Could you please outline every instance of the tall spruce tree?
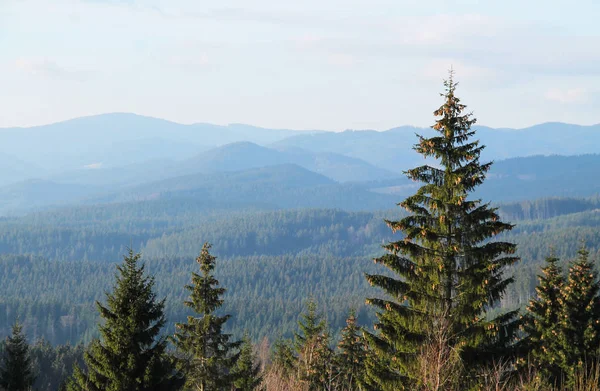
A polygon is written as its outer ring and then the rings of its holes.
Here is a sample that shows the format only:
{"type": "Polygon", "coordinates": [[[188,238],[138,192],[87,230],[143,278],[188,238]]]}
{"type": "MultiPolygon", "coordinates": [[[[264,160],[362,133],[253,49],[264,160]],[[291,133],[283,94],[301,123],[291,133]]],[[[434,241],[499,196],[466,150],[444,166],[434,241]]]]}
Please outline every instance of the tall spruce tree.
{"type": "Polygon", "coordinates": [[[384,291],[387,296],[383,298],[371,298],[366,301],[380,310],[375,327],[378,333],[367,335],[371,345],[389,366],[384,368],[369,367],[370,376],[382,389],[395,389],[412,384],[416,354],[432,328],[436,326],[434,319],[445,319],[449,321],[450,345],[459,351],[467,367],[473,367],[487,359],[492,359],[512,343],[516,325],[514,311],[493,318],[486,316],[486,311],[496,304],[512,279],[504,277],[506,266],[516,263],[515,244],[490,240],[496,235],[511,229],[512,225],[501,222],[496,209],[478,199],[469,198],[474,189],[484,181],[492,163],[479,163],[480,154],[484,147],[475,138],[475,131],[470,128],[476,121],[455,94],[457,85],[451,76],[445,83],[444,104],[433,113],[438,118],[432,127],[436,134],[432,137],[419,136],[419,141],[414,149],[426,158],[434,158],[435,164],[427,164],[407,171],[408,178],[423,183],[417,192],[400,203],[410,214],[399,221],[386,221],[393,232],[402,231],[404,235],[403,239],[384,245],[388,253],[374,261],[383,265],[396,275],[366,275],[368,282],[384,291]]]}
{"type": "Polygon", "coordinates": [[[560,387],[563,377],[561,365],[562,350],[561,341],[563,332],[562,323],[562,316],[564,312],[562,295],[564,294],[565,280],[562,269],[558,264],[559,259],[551,255],[546,260],[546,266],[542,268],[542,273],[539,277],[539,283],[536,289],[537,296],[530,302],[523,320],[523,329],[527,336],[523,342],[528,353],[527,364],[533,365],[540,374],[550,385],[560,387]]]}
{"type": "Polygon", "coordinates": [[[215,279],[213,273],[215,266],[216,257],[210,254],[211,244],[205,243],[197,260],[202,274],[192,273],[192,284],[185,287],[191,292],[190,299],[184,304],[201,316],[188,316],[187,323],[176,323],[177,331],[174,337],[174,342],[179,351],[185,355],[183,369],[187,378],[187,386],[195,390],[210,391],[229,390],[233,384],[235,377],[232,371],[239,356],[237,349],[242,343],[238,341],[231,341],[232,336],[223,332],[223,325],[230,319],[230,315],[217,316],[214,312],[222,306],[225,289],[219,286],[219,281],[215,279]]]}
{"type": "Polygon", "coordinates": [[[359,385],[363,382],[364,372],[365,372],[366,350],[365,342],[360,328],[357,323],[356,314],[353,309],[346,320],[346,325],[341,332],[341,338],[338,344],[337,365],[339,371],[338,382],[341,390],[352,390],[359,389],[359,385]]]}
{"type": "Polygon", "coordinates": [[[584,365],[590,366],[597,365],[600,354],[600,284],[593,264],[589,259],[589,252],[583,248],[579,252],[578,259],[570,265],[567,282],[563,290],[562,320],[561,325],[563,330],[561,342],[562,346],[562,367],[567,375],[567,380],[572,382],[577,371],[582,369],[584,365]]]}
{"type": "Polygon", "coordinates": [[[68,387],[70,390],[93,391],[140,391],[179,390],[183,385],[184,379],[175,369],[171,359],[166,354],[167,340],[159,334],[165,322],[164,309],[164,300],[158,300],[154,291],[154,278],[147,275],[144,264],[140,264],[140,254],[135,254],[130,249],[122,264],[117,266],[116,283],[112,292],[106,294],[106,305],[96,302],[100,315],[104,321],[99,327],[101,339],[93,341],[84,356],[87,373],[77,367],[68,387]]]}
{"type": "Polygon", "coordinates": [[[242,341],[239,358],[234,366],[233,373],[235,379],[234,384],[235,390],[244,391],[252,391],[257,390],[261,383],[262,382],[261,369],[252,345],[247,334],[246,334],[242,341]]]}
{"type": "Polygon", "coordinates": [[[29,352],[29,346],[22,330],[22,326],[18,321],[13,325],[11,336],[7,337],[4,354],[2,361],[2,365],[0,368],[0,385],[4,390],[17,391],[25,391],[30,390],[35,380],[31,359],[29,352]]]}

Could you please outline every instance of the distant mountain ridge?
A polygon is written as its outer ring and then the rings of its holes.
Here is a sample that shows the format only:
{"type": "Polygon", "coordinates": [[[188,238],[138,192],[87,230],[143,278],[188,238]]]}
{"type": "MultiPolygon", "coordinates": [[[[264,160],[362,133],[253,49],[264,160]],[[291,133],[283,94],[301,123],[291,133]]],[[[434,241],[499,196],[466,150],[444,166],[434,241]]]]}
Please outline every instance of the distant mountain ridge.
{"type": "Polygon", "coordinates": [[[272,149],[249,142],[237,142],[229,144],[201,153],[194,157],[182,161],[177,164],[178,170],[181,174],[204,172],[237,171],[282,164],[295,164],[309,170],[320,174],[339,182],[375,180],[395,177],[399,175],[392,172],[372,165],[360,159],[333,153],[320,153],[308,151],[298,148],[290,148],[272,149]]]}
{"type": "Polygon", "coordinates": [[[216,146],[239,141],[247,141],[263,144],[273,143],[298,133],[291,130],[268,129],[238,124],[223,126],[208,124],[200,124],[185,125],[165,120],[126,113],[114,113],[78,118],[48,125],[25,128],[0,128],[0,152],[8,153],[26,162],[46,168],[50,173],[78,169],[87,165],[101,163],[105,166],[114,167],[156,159],[181,159],[192,156],[203,150],[216,146]]]}
{"type": "MultiPolygon", "coordinates": [[[[338,133],[324,133],[305,135],[300,134],[274,143],[274,147],[299,147],[310,151],[339,153],[366,161],[374,165],[396,172],[400,172],[423,162],[423,158],[411,149],[419,141],[416,135],[433,136],[433,129],[404,126],[381,132],[368,130],[362,131],[346,131],[338,133]]],[[[600,153],[600,124],[587,126],[558,123],[546,123],[522,129],[494,128],[477,125],[473,127],[477,131],[475,138],[480,140],[481,144],[486,146],[482,154],[482,160],[497,160],[538,155],[574,155],[600,153]]]]}
{"type": "MultiPolygon", "coordinates": [[[[240,124],[222,126],[207,124],[184,125],[160,119],[124,113],[115,113],[76,119],[49,125],[30,128],[0,129],[0,212],[25,211],[57,204],[88,202],[88,198],[127,193],[128,189],[190,175],[212,180],[216,184],[216,177],[230,181],[231,188],[250,171],[267,173],[271,190],[277,190],[276,182],[280,180],[283,187],[290,186],[281,170],[276,175],[273,166],[285,167],[299,179],[299,169],[327,178],[333,186],[350,193],[345,199],[338,194],[320,192],[321,196],[339,197],[341,205],[359,209],[359,199],[372,208],[381,201],[412,193],[415,185],[404,178],[402,171],[425,162],[411,147],[418,141],[416,134],[431,135],[432,129],[404,126],[380,132],[371,130],[350,130],[342,132],[306,131],[261,128],[240,124]]],[[[600,170],[600,148],[600,125],[584,126],[556,123],[546,123],[523,129],[494,129],[477,125],[477,137],[486,146],[481,160],[497,160],[488,179],[478,192],[485,200],[512,201],[550,196],[571,197],[589,196],[600,193],[600,183],[594,180],[600,170]],[[569,157],[552,155],[585,155],[569,157]]],[[[322,205],[306,192],[303,196],[314,201],[301,203],[297,193],[280,193],[284,197],[291,196],[295,201],[270,199],[272,205],[297,206],[322,205]]],[[[243,188],[256,193],[247,183],[243,188]]],[[[333,201],[326,204],[335,208],[333,201]]]]}

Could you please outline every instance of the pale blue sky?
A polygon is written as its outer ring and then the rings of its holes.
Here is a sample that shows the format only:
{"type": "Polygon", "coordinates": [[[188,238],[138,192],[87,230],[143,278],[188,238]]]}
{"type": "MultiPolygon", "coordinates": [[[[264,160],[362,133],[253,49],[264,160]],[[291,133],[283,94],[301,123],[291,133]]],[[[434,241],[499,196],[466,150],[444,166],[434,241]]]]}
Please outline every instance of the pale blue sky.
{"type": "Polygon", "coordinates": [[[245,0],[229,1],[169,0],[0,0],[0,127],[38,125],[81,116],[109,112],[133,112],[181,122],[244,123],[268,127],[335,130],[371,128],[381,130],[400,125],[429,126],[433,121],[432,112],[439,103],[440,84],[450,64],[456,69],[463,101],[474,111],[481,124],[497,127],[523,127],[551,120],[591,125],[600,121],[600,2],[596,0],[445,1],[441,0],[245,0]]]}

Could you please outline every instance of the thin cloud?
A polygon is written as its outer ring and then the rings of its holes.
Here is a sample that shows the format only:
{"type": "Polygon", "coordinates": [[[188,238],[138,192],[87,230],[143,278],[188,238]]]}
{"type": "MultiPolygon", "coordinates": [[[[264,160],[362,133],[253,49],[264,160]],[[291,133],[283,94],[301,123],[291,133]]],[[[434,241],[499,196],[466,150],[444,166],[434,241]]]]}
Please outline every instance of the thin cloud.
{"type": "Polygon", "coordinates": [[[17,70],[28,73],[35,76],[41,76],[55,79],[79,81],[85,81],[89,76],[89,72],[65,68],[59,65],[55,62],[46,58],[18,58],[14,64],[17,70]]]}
{"type": "Polygon", "coordinates": [[[552,88],[547,91],[545,95],[545,98],[550,101],[567,104],[568,103],[583,103],[587,102],[589,98],[589,94],[587,90],[583,88],[561,89],[552,88]]]}

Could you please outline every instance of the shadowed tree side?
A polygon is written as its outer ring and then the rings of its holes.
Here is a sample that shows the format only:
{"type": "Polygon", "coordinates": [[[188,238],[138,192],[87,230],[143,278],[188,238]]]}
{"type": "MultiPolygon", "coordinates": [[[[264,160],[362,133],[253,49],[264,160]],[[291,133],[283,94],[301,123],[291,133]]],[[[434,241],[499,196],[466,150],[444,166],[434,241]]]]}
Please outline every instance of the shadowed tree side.
{"type": "Polygon", "coordinates": [[[570,265],[568,276],[562,295],[563,302],[560,325],[563,330],[561,334],[562,355],[561,365],[567,376],[567,381],[572,385],[578,371],[589,369],[597,365],[600,354],[600,284],[594,265],[589,259],[589,253],[586,249],[582,248],[576,261],[570,265]]]}
{"type": "Polygon", "coordinates": [[[234,383],[235,390],[244,391],[253,391],[259,388],[262,381],[261,367],[248,336],[246,333],[242,341],[239,358],[233,370],[235,380],[234,383]]]}
{"type": "Polygon", "coordinates": [[[562,269],[558,264],[559,259],[551,255],[546,260],[546,266],[541,269],[542,273],[539,277],[539,283],[536,289],[536,298],[531,300],[527,309],[528,313],[523,318],[523,330],[527,336],[522,342],[528,352],[527,365],[534,366],[543,378],[551,385],[560,386],[563,379],[561,366],[562,358],[561,336],[563,332],[561,321],[563,310],[563,302],[562,298],[565,282],[562,269]]]}
{"type": "Polygon", "coordinates": [[[19,391],[25,391],[30,390],[36,378],[33,373],[32,362],[29,351],[29,347],[22,329],[22,325],[17,321],[13,326],[11,335],[6,340],[4,355],[2,358],[2,365],[0,368],[0,385],[4,390],[19,391]]]}

